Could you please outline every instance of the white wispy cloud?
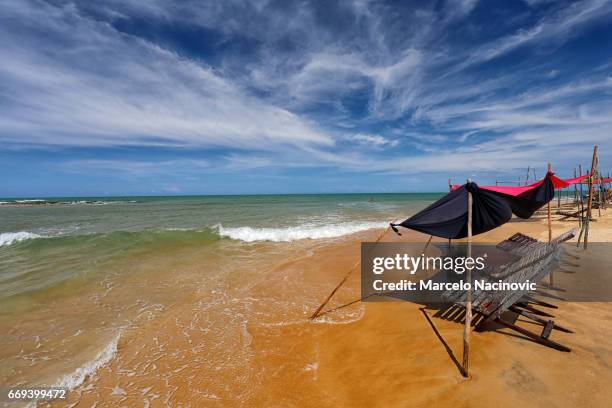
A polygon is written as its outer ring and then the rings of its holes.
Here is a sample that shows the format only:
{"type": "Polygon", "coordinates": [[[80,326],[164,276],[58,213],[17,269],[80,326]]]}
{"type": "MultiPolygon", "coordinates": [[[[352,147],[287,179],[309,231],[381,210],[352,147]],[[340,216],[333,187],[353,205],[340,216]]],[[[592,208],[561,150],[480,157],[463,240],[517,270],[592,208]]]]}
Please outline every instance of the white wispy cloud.
{"type": "Polygon", "coordinates": [[[369,134],[360,133],[349,136],[349,140],[369,145],[378,146],[387,146],[394,147],[399,144],[399,140],[391,140],[380,135],[374,134],[369,134]]]}
{"type": "MultiPolygon", "coordinates": [[[[302,2],[276,7],[268,1],[109,1],[102,5],[84,2],[51,4],[39,1],[4,1],[1,17],[0,74],[0,140],[5,144],[27,146],[156,146],[168,148],[229,148],[211,167],[241,170],[270,167],[329,166],[355,171],[388,172],[454,172],[470,169],[514,169],[546,158],[575,161],[576,148],[595,143],[610,146],[612,83],[609,65],[572,68],[554,58],[556,50],[594,24],[610,21],[612,2],[600,0],[547,4],[548,12],[529,20],[529,11],[542,5],[534,1],[500,34],[465,22],[482,3],[471,0],[448,0],[441,3],[398,8],[367,0],[343,1],[325,4],[302,2]],[[180,53],[167,45],[119,30],[111,23],[133,19],[201,27],[220,33],[220,43],[242,40],[248,44],[248,57],[241,52],[226,53],[215,63],[180,53]],[[477,69],[528,46],[538,51],[532,59],[484,76],[477,69]],[[450,33],[459,24],[467,38],[458,44],[450,33]]],[[[88,162],[76,163],[93,168],[141,172],[151,167],[148,163],[88,162]]]]}
{"type": "Polygon", "coordinates": [[[0,49],[0,74],[3,84],[3,97],[10,100],[0,119],[0,138],[11,143],[81,146],[146,145],[226,146],[239,148],[276,149],[280,145],[300,146],[306,144],[331,145],[334,141],[314,124],[296,114],[252,96],[210,67],[181,57],[152,43],[123,35],[107,25],[84,17],[72,6],[55,7],[41,2],[11,2],[3,11],[3,22],[18,21],[22,30],[15,30],[7,23],[2,30],[3,45],[0,49]]]}

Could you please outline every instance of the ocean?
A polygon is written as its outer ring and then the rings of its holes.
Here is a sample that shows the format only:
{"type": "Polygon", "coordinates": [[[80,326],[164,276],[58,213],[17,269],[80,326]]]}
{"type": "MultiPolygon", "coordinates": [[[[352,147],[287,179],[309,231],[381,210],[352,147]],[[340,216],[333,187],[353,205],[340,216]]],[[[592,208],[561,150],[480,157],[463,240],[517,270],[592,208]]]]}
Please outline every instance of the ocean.
{"type": "MultiPolygon", "coordinates": [[[[230,361],[222,355],[232,349],[232,358],[239,358],[245,344],[229,346],[236,332],[247,339],[245,322],[260,321],[264,313],[255,312],[253,289],[258,284],[274,284],[273,280],[287,278],[270,272],[269,268],[297,258],[311,255],[315,249],[364,231],[385,228],[390,220],[403,220],[442,195],[432,194],[363,194],[227,196],[54,198],[0,199],[0,383],[9,386],[63,386],[74,388],[116,357],[120,343],[134,341],[172,314],[195,316],[206,309],[206,321],[191,322],[188,331],[198,331],[210,336],[201,352],[213,371],[230,361]]],[[[296,301],[290,305],[276,304],[280,316],[294,309],[298,318],[305,313],[299,299],[301,289],[296,285],[296,301]]],[[[146,374],[137,370],[148,362],[144,358],[130,365],[134,376],[146,374]]],[[[167,334],[180,330],[173,326],[167,334]]]]}

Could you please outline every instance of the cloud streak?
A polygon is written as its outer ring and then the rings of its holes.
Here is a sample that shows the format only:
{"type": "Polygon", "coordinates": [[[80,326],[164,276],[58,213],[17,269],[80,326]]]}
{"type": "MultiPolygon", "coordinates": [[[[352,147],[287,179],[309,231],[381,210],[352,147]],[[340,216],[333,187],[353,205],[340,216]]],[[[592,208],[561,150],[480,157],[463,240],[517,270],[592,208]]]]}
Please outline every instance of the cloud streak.
{"type": "Polygon", "coordinates": [[[75,8],[68,5],[59,8],[41,3],[31,4],[31,8],[15,1],[4,15],[4,45],[0,52],[0,58],[4,61],[0,70],[4,85],[2,90],[3,114],[0,120],[0,137],[7,143],[41,144],[77,146],[154,145],[185,146],[223,146],[239,148],[275,149],[279,146],[331,145],[333,140],[313,124],[289,111],[251,96],[208,66],[183,58],[148,41],[123,35],[108,25],[85,18],[75,8]],[[15,30],[13,21],[18,21],[23,30],[15,30]],[[31,28],[32,34],[23,32],[31,28]],[[51,38],[42,38],[42,33],[51,38]]]}
{"type": "Polygon", "coordinates": [[[612,66],[609,45],[604,41],[592,50],[585,46],[610,31],[612,1],[599,0],[564,2],[530,1],[511,9],[503,1],[495,7],[473,0],[451,0],[403,5],[364,1],[277,3],[269,1],[108,1],[103,4],[77,1],[4,0],[0,23],[0,59],[0,141],[8,150],[95,149],[102,156],[110,149],[143,149],[140,159],[74,158],[66,163],[96,170],[145,175],[156,163],[145,155],[150,148],[169,152],[167,158],[160,160],[161,167],[193,168],[197,172],[264,170],[327,169],[373,174],[435,172],[509,171],[551,160],[573,164],[582,159],[574,152],[591,144],[601,144],[602,163],[611,157],[612,66]],[[197,151],[203,154],[201,162],[180,153],[197,151]]]}

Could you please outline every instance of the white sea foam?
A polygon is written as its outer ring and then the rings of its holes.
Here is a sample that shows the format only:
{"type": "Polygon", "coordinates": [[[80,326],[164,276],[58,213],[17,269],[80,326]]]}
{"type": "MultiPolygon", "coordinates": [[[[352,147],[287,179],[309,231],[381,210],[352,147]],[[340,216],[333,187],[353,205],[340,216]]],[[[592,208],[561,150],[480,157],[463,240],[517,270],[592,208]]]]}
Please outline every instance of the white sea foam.
{"type": "Polygon", "coordinates": [[[263,241],[284,242],[306,239],[317,239],[337,237],[370,229],[383,228],[387,226],[387,222],[363,222],[359,223],[351,223],[311,226],[313,225],[305,225],[293,227],[275,228],[255,228],[246,226],[242,227],[223,227],[220,223],[215,226],[220,236],[247,242],[263,241]]]}
{"type": "Polygon", "coordinates": [[[16,203],[42,203],[47,201],[43,199],[25,199],[23,200],[15,200],[16,203]]]}
{"type": "Polygon", "coordinates": [[[0,247],[4,246],[8,246],[14,243],[29,239],[42,238],[42,236],[37,234],[25,231],[21,231],[17,232],[12,232],[0,233],[0,247]]]}
{"type": "Polygon", "coordinates": [[[114,357],[117,351],[117,348],[120,337],[120,332],[112,341],[108,343],[104,349],[102,349],[94,359],[79,367],[71,373],[66,375],[59,380],[53,387],[65,387],[69,389],[73,389],[83,383],[86,378],[94,374],[99,369],[111,361],[114,357]]]}

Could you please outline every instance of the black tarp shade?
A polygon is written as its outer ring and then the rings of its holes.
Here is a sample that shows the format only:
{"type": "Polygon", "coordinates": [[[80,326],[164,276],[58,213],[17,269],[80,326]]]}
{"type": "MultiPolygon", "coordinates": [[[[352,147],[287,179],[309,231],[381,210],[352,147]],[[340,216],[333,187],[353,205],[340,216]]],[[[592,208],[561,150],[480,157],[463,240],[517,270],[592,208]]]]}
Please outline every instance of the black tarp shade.
{"type": "Polygon", "coordinates": [[[540,208],[554,198],[554,187],[551,179],[552,173],[549,173],[540,184],[517,195],[511,195],[479,188],[476,183],[470,182],[456,189],[413,216],[398,224],[391,224],[392,228],[398,233],[396,226],[400,226],[438,237],[455,239],[467,237],[468,205],[468,192],[472,193],[473,202],[472,211],[473,216],[472,225],[472,234],[477,235],[493,229],[509,221],[513,213],[520,218],[529,218],[540,208]]]}

